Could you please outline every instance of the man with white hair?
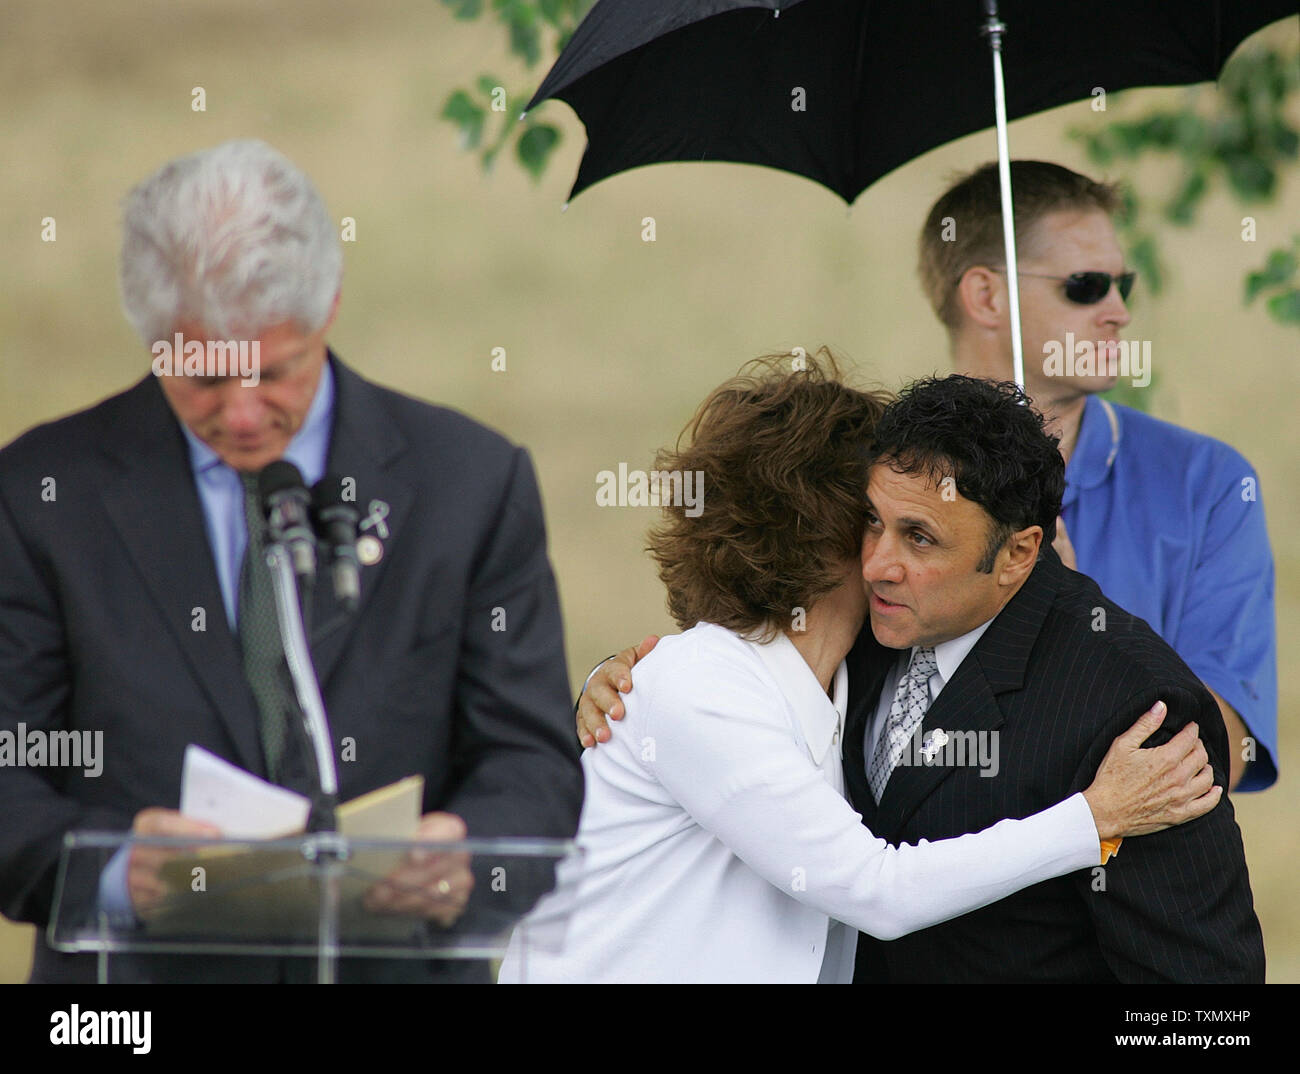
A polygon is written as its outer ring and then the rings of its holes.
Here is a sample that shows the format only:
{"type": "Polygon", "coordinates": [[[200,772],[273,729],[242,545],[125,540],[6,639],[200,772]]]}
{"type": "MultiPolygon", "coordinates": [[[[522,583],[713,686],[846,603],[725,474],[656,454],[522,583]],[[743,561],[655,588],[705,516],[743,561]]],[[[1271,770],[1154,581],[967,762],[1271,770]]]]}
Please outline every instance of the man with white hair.
{"type": "MultiPolygon", "coordinates": [[[[0,767],[0,911],[43,926],[51,912],[61,840],[71,830],[115,830],[162,836],[215,835],[217,830],[179,814],[182,756],[191,742],[286,788],[311,793],[312,765],[290,725],[254,476],[270,462],[288,459],[312,486],[329,474],[368,517],[357,610],[349,616],[325,581],[315,587],[310,644],[339,753],[340,801],[419,773],[426,781],[419,837],[434,841],[496,836],[570,837],[576,829],[582,795],[581,771],[572,752],[560,614],[535,477],[526,452],[463,416],[370,384],[346,367],[325,343],[339,306],[343,254],[333,223],[307,176],[260,141],[236,141],[171,161],[135,188],[126,200],[120,281],[127,316],[154,358],[152,375],[92,408],[31,430],[0,452],[0,541],[8,560],[0,578],[0,728],[26,734],[88,729],[103,732],[102,774],[97,778],[44,767],[0,767]]],[[[296,980],[310,977],[309,959],[232,958],[195,961],[154,956],[112,959],[114,976],[132,980],[296,980]]],[[[372,906],[449,923],[463,908],[471,882],[409,862],[371,893],[372,906]]],[[[63,893],[112,912],[139,908],[157,893],[157,871],[147,854],[118,854],[91,890],[63,893]]],[[[487,979],[482,964],[469,972],[416,960],[343,960],[343,980],[487,979]]],[[[56,953],[40,938],[32,980],[93,980],[94,958],[56,953]]]]}

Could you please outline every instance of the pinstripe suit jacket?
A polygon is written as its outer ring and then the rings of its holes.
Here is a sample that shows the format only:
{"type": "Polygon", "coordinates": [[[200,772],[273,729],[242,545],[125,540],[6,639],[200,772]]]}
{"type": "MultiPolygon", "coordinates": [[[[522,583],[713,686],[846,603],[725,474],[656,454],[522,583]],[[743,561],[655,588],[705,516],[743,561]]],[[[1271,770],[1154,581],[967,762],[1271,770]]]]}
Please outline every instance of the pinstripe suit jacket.
{"type": "MultiPolygon", "coordinates": [[[[1191,671],[1148,625],[1107,600],[1093,580],[1069,570],[1048,550],[1019,591],[988,628],[927,712],[922,728],[984,732],[997,744],[999,771],[988,777],[975,764],[896,767],[878,806],[866,785],[863,751],[864,734],[897,651],[881,647],[866,627],[849,657],[850,705],[846,726],[845,771],[851,798],[874,833],[896,844],[951,837],[985,828],[1003,818],[1028,816],[1088,786],[1111,742],[1159,698],[1170,710],[1151,746],[1166,741],[1191,719],[1197,722],[1219,784],[1227,777],[1227,735],[1217,705],[1191,671]]],[[[855,982],[1243,982],[1264,980],[1263,945],[1232,805],[1226,795],[1208,815],[1158,834],[1127,840],[1107,866],[1040,883],[980,910],[891,942],[860,940],[855,982]]]]}

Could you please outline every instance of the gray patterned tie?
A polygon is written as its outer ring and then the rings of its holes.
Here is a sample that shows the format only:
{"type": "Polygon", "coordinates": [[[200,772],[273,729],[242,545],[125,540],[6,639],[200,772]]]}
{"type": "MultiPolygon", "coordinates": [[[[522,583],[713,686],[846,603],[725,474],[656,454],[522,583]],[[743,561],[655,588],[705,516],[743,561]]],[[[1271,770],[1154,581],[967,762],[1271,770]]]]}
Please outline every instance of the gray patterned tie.
{"type": "Polygon", "coordinates": [[[283,657],[269,566],[266,562],[267,524],[261,508],[256,474],[241,472],[248,540],[239,580],[238,627],[244,673],[256,700],[260,715],[260,734],[270,779],[276,781],[288,726],[288,700],[281,673],[283,657]]]}
{"type": "Polygon", "coordinates": [[[876,742],[869,771],[869,784],[876,803],[880,802],[889,779],[906,745],[922,722],[929,703],[928,680],[937,669],[933,647],[920,647],[913,653],[907,672],[900,681],[890,708],[886,725],[876,742]]]}

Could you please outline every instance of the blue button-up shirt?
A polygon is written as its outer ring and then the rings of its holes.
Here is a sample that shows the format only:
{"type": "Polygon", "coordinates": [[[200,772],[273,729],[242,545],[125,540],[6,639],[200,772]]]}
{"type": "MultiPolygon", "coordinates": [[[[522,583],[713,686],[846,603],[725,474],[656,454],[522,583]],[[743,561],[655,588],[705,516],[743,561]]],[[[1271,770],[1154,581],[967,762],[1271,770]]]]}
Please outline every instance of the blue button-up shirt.
{"type": "Polygon", "coordinates": [[[1067,465],[1063,515],[1081,572],[1092,577],[1111,600],[1144,620],[1178,653],[1196,675],[1238,711],[1258,747],[1237,790],[1259,790],[1277,779],[1277,675],[1273,564],[1257,474],[1243,455],[1224,443],[1093,396],[1087,399],[1076,448],[1067,465]]]}
{"type": "MultiPolygon", "coordinates": [[[[222,596],[231,630],[236,628],[239,577],[247,541],[243,485],[239,473],[221,461],[215,452],[182,423],[182,429],[188,443],[191,464],[204,515],[206,530],[213,553],[222,596]]],[[[308,488],[313,485],[325,474],[334,401],[334,380],[330,362],[326,359],[315,395],[302,425],[290,442],[282,457],[298,467],[308,488]]]]}

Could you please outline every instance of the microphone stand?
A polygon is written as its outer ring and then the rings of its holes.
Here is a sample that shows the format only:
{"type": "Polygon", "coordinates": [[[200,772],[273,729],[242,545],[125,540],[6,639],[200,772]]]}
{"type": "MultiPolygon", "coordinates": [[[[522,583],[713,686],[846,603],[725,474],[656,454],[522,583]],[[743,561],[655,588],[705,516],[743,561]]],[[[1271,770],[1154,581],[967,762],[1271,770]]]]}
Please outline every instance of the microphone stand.
{"type": "Polygon", "coordinates": [[[314,801],[303,847],[304,856],[314,864],[321,883],[321,898],[318,925],[318,984],[336,984],[339,953],[340,882],[349,853],[348,841],[337,831],[338,778],[328,721],[306,635],[291,554],[282,542],[269,543],[266,556],[274,592],[281,641],[302,718],[301,725],[308,739],[314,759],[319,792],[314,801]]]}

